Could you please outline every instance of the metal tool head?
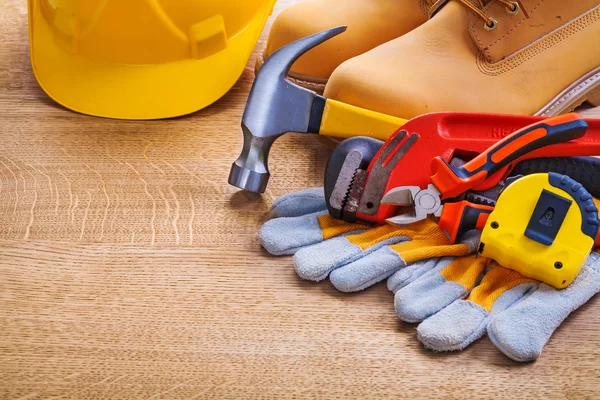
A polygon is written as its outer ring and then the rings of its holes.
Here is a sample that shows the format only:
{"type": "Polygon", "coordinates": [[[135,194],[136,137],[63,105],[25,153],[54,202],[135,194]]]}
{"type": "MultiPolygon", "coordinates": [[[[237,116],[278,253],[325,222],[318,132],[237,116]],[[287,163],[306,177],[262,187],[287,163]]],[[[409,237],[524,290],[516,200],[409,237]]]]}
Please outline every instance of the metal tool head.
{"type": "Polygon", "coordinates": [[[393,205],[397,206],[410,207],[409,212],[385,220],[391,224],[400,225],[404,225],[420,221],[426,218],[430,215],[440,217],[443,210],[443,206],[441,200],[441,194],[435,186],[430,184],[427,189],[422,190],[417,186],[410,186],[394,188],[386,193],[382,199],[381,203],[393,205]]]}
{"type": "Polygon", "coordinates": [[[324,184],[327,207],[332,217],[349,222],[356,222],[356,213],[358,205],[364,186],[369,165],[382,146],[383,142],[372,138],[364,137],[354,137],[343,141],[336,147],[329,158],[325,172],[324,184]]]}
{"type": "Polygon", "coordinates": [[[327,164],[325,179],[325,190],[327,203],[330,214],[335,218],[350,222],[374,223],[372,221],[363,217],[377,214],[382,196],[389,181],[389,177],[393,169],[397,167],[402,159],[418,139],[420,135],[400,131],[393,136],[385,143],[375,139],[364,137],[358,137],[345,140],[334,150],[327,164]]]}
{"type": "Polygon", "coordinates": [[[269,57],[258,72],[248,99],[242,121],[242,129],[244,136],[244,143],[241,156],[233,163],[229,178],[230,184],[245,190],[261,193],[265,191],[270,175],[268,169],[268,157],[270,149],[276,139],[287,132],[308,133],[318,133],[325,104],[325,98],[312,91],[296,85],[287,79],[287,74],[296,60],[311,49],[346,30],[345,25],[312,35],[292,43],[282,48],[269,57]]]}
{"type": "Polygon", "coordinates": [[[397,168],[401,161],[419,139],[420,135],[415,133],[411,134],[404,130],[400,130],[385,143],[377,157],[372,163],[367,181],[361,194],[358,212],[365,215],[373,216],[378,213],[381,201],[390,182],[390,177],[394,169],[397,168]]]}
{"type": "Polygon", "coordinates": [[[387,204],[397,206],[413,206],[415,197],[422,189],[418,186],[406,186],[402,187],[399,187],[392,189],[385,194],[381,200],[381,204],[387,204]]]}

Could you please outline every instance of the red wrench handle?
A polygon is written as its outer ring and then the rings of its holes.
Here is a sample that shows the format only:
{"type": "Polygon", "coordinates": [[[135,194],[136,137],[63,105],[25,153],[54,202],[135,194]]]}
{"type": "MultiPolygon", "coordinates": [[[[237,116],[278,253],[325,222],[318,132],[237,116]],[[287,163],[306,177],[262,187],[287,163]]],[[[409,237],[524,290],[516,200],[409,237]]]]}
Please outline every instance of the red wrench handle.
{"type": "Polygon", "coordinates": [[[483,230],[490,214],[494,210],[494,206],[480,205],[464,201],[454,203],[449,203],[445,204],[438,226],[447,233],[452,243],[454,243],[465,233],[473,229],[483,230]]]}
{"type": "Polygon", "coordinates": [[[433,173],[431,180],[441,193],[443,199],[456,197],[482,183],[490,176],[526,154],[550,145],[566,142],[583,137],[588,127],[586,122],[579,114],[573,113],[544,120],[517,131],[497,143],[461,167],[452,167],[441,157],[434,157],[431,166],[433,173]]]}

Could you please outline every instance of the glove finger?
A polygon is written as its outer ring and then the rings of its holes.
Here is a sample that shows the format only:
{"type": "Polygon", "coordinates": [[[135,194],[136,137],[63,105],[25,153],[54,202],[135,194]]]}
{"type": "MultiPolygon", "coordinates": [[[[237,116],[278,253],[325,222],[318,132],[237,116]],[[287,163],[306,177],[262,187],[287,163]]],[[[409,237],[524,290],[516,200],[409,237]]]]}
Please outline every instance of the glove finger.
{"type": "Polygon", "coordinates": [[[457,245],[433,246],[418,240],[409,241],[407,237],[402,243],[380,248],[360,258],[331,271],[330,280],[337,289],[344,292],[353,292],[365,289],[387,278],[407,265],[423,258],[428,259],[445,255],[464,255],[468,250],[466,245],[462,244],[457,245]]]}
{"type": "MultiPolygon", "coordinates": [[[[429,259],[416,262],[410,262],[406,268],[403,268],[390,277],[387,284],[388,290],[395,293],[399,290],[432,271],[438,272],[445,268],[447,265],[439,264],[439,258],[433,258],[436,256],[431,255],[429,259]]],[[[466,233],[463,237],[461,244],[467,245],[467,252],[464,254],[456,254],[459,255],[471,254],[476,250],[479,244],[480,233],[472,231],[466,233]]],[[[444,254],[440,254],[440,257],[453,255],[453,251],[457,249],[454,248],[444,254]]],[[[412,258],[409,254],[408,258],[412,258]]]]}
{"type": "Polygon", "coordinates": [[[411,239],[405,236],[393,236],[366,248],[347,238],[356,235],[349,235],[351,236],[334,238],[312,246],[299,250],[294,256],[294,262],[297,274],[303,279],[315,281],[320,281],[326,278],[333,270],[362,258],[387,245],[411,239]]]}
{"type": "Polygon", "coordinates": [[[323,234],[320,226],[318,217],[325,214],[325,212],[319,212],[298,217],[280,218],[272,219],[264,224],[259,233],[261,244],[270,254],[277,255],[294,254],[298,249],[323,241],[323,234]]]}
{"type": "Polygon", "coordinates": [[[401,320],[413,323],[422,321],[448,306],[458,299],[464,298],[472,289],[478,281],[486,266],[487,260],[480,257],[471,256],[456,258],[449,257],[441,259],[434,269],[434,273],[430,273],[408,285],[396,292],[394,302],[396,312],[401,320]]]}
{"type": "Polygon", "coordinates": [[[287,194],[276,199],[271,206],[270,213],[273,218],[290,217],[295,217],[326,211],[327,209],[324,192],[324,188],[313,188],[287,194]]]}
{"type": "MultiPolygon", "coordinates": [[[[408,240],[409,234],[405,234],[407,238],[399,243],[381,247],[368,254],[364,253],[361,257],[335,269],[330,272],[330,280],[337,289],[344,292],[353,292],[365,289],[387,278],[403,267],[421,260],[451,255],[455,256],[464,255],[474,249],[463,243],[454,245],[448,244],[448,240],[444,233],[434,224],[426,224],[425,229],[414,234],[418,239],[408,240]],[[423,234],[427,231],[431,233],[423,234]]],[[[406,229],[396,231],[406,233],[406,229]]]]}
{"type": "Polygon", "coordinates": [[[455,351],[463,349],[484,335],[491,316],[503,311],[532,291],[538,286],[538,282],[524,277],[516,272],[497,266],[490,270],[483,278],[480,285],[474,289],[466,300],[457,300],[436,314],[423,321],[417,328],[417,337],[426,347],[435,351],[455,351]]]}
{"type": "Polygon", "coordinates": [[[418,279],[436,269],[436,266],[440,266],[440,271],[442,268],[440,262],[441,258],[433,258],[426,260],[420,261],[409,265],[401,269],[395,273],[388,279],[387,284],[388,290],[394,293],[418,279]]]}
{"type": "Polygon", "coordinates": [[[339,267],[354,261],[359,258],[368,254],[386,245],[409,239],[407,236],[399,236],[399,232],[404,231],[404,229],[399,229],[390,225],[385,225],[370,229],[361,233],[348,235],[342,238],[336,238],[299,250],[294,257],[294,262],[297,274],[303,279],[315,281],[320,281],[326,278],[330,272],[339,267]]]}
{"type": "MultiPolygon", "coordinates": [[[[354,262],[385,246],[389,246],[400,255],[404,261],[412,263],[421,259],[434,257],[454,251],[459,255],[466,254],[468,249],[464,244],[456,245],[450,245],[447,237],[435,222],[427,219],[410,225],[401,227],[390,225],[384,225],[371,229],[359,234],[349,235],[343,239],[329,241],[298,251],[295,255],[294,260],[298,275],[305,279],[317,281],[325,279],[334,270],[354,262]]],[[[364,287],[373,276],[370,272],[364,281],[358,282],[353,275],[351,282],[356,285],[351,289],[356,291],[360,287],[364,287]]],[[[361,263],[360,268],[369,266],[361,263]]]]}
{"type": "Polygon", "coordinates": [[[326,210],[321,212],[297,217],[287,217],[273,219],[264,224],[259,233],[261,243],[268,252],[274,255],[278,255],[295,254],[299,249],[316,244],[334,237],[365,230],[366,226],[359,224],[351,224],[332,218],[326,210]]]}
{"type": "Polygon", "coordinates": [[[487,328],[488,335],[497,348],[513,360],[524,362],[537,359],[556,328],[560,325],[569,314],[584,304],[594,295],[600,291],[600,255],[593,253],[588,258],[582,270],[573,283],[564,289],[558,290],[545,284],[540,285],[538,290],[517,304],[494,317],[487,328]]]}
{"type": "Polygon", "coordinates": [[[367,288],[385,279],[406,264],[397,252],[393,251],[389,246],[385,246],[357,260],[330,272],[330,280],[334,287],[343,292],[356,292],[367,288]]]}

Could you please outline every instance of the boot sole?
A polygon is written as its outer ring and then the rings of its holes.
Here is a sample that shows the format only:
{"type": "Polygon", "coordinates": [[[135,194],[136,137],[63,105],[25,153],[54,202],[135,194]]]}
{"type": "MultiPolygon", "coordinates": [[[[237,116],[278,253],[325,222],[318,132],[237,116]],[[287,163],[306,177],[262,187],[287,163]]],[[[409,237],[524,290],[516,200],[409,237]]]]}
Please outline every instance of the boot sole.
{"type": "Polygon", "coordinates": [[[586,102],[594,106],[600,106],[600,67],[598,67],[575,82],[558,95],[536,114],[536,116],[545,116],[549,117],[571,112],[586,102]]]}
{"type": "MultiPolygon", "coordinates": [[[[323,94],[325,87],[327,83],[327,79],[320,78],[303,75],[290,72],[288,75],[288,79],[293,83],[297,85],[316,92],[319,94],[323,94]]],[[[265,49],[261,52],[260,52],[255,65],[255,75],[260,69],[265,61],[265,49]]]]}

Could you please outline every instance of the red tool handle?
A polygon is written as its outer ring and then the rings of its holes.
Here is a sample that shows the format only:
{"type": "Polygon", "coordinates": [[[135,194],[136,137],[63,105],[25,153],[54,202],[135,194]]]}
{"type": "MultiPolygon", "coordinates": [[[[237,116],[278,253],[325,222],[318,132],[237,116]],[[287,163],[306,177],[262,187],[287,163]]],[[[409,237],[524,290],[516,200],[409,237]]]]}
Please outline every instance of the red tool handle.
{"type": "MultiPolygon", "coordinates": [[[[471,230],[483,230],[494,207],[490,206],[474,204],[467,201],[462,201],[455,203],[448,203],[444,205],[443,212],[438,224],[440,228],[447,233],[452,243],[454,243],[461,238],[463,234],[471,230]]],[[[595,241],[595,251],[600,251],[600,233],[595,241]]]]}
{"type": "Polygon", "coordinates": [[[441,193],[443,199],[456,197],[484,182],[488,177],[526,154],[550,145],[565,142],[583,137],[588,127],[587,122],[578,114],[573,113],[565,115],[547,119],[524,128],[506,137],[461,167],[452,167],[441,157],[434,157],[431,166],[433,173],[431,180],[441,193]]]}
{"type": "Polygon", "coordinates": [[[466,232],[474,229],[483,230],[490,214],[494,210],[494,206],[480,205],[464,201],[445,204],[439,223],[439,227],[445,231],[449,236],[452,243],[454,243],[466,232]]]}

